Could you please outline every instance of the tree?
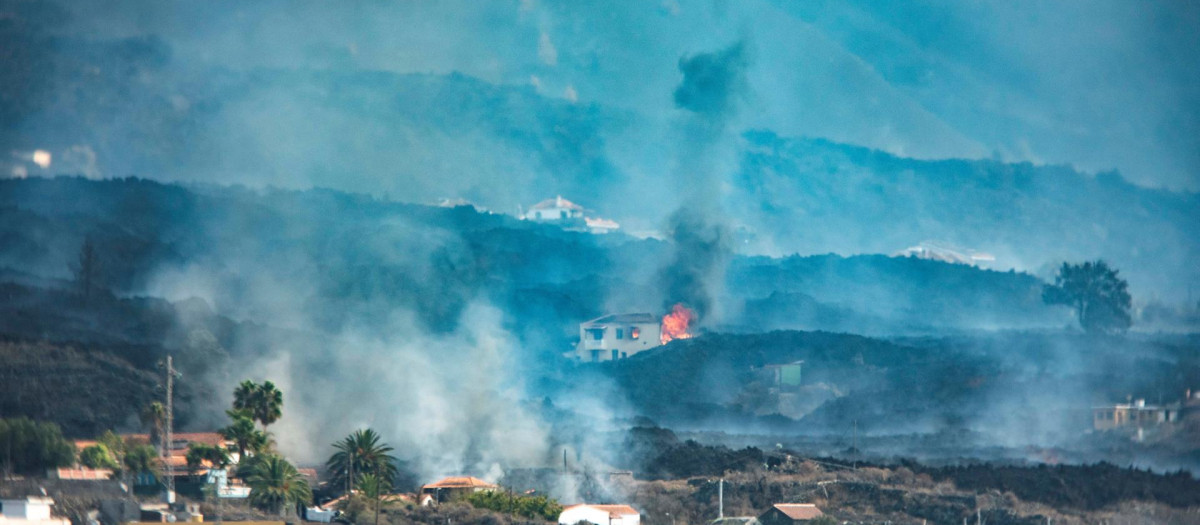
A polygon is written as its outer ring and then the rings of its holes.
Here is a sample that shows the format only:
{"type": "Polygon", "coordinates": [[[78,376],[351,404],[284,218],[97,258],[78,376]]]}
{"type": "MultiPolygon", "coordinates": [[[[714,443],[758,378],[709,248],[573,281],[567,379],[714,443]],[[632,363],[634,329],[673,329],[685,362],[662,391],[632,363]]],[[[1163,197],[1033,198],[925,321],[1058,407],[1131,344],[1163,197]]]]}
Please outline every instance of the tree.
{"type": "Polygon", "coordinates": [[[162,441],[166,423],[166,413],[165,408],[162,403],[155,401],[144,406],[139,414],[141,423],[148,429],[150,444],[161,450],[167,450],[163,446],[162,441]]]}
{"type": "Polygon", "coordinates": [[[190,443],[186,458],[189,471],[193,475],[202,467],[207,466],[214,469],[224,469],[230,464],[231,460],[227,452],[223,447],[215,445],[208,445],[201,443],[190,443]]]}
{"type": "Polygon", "coordinates": [[[282,513],[288,506],[310,502],[312,495],[310,487],[294,466],[278,455],[266,454],[256,461],[246,480],[251,489],[249,500],[252,505],[269,512],[282,513]]]}
{"type": "Polygon", "coordinates": [[[107,469],[118,470],[120,466],[108,449],[103,443],[99,443],[82,449],[79,453],[79,463],[84,466],[94,469],[107,469]]]}
{"type": "Polygon", "coordinates": [[[97,438],[98,444],[103,445],[116,466],[112,467],[119,472],[123,481],[127,481],[125,477],[127,470],[125,463],[126,452],[129,447],[124,439],[119,436],[111,430],[107,430],[97,438]]]}
{"type": "Polygon", "coordinates": [[[1070,306],[1074,309],[1080,326],[1089,333],[1099,333],[1120,332],[1129,328],[1132,323],[1130,312],[1131,306],[1131,298],[1126,281],[1118,276],[1118,270],[1111,268],[1102,260],[1074,265],[1064,262],[1057,275],[1053,285],[1045,285],[1043,289],[1043,301],[1048,304],[1061,304],[1070,306]]]}
{"type": "Polygon", "coordinates": [[[234,393],[233,409],[252,412],[254,405],[254,397],[259,386],[251,380],[244,380],[235,388],[234,393]]]}
{"type": "Polygon", "coordinates": [[[264,431],[268,425],[277,421],[281,416],[281,411],[283,403],[283,396],[281,391],[270,381],[266,381],[258,387],[255,399],[254,418],[263,424],[264,431]]]}
{"type": "Polygon", "coordinates": [[[230,410],[226,412],[233,422],[228,426],[220,429],[220,433],[226,438],[234,442],[234,446],[239,453],[239,463],[247,458],[247,451],[261,452],[268,442],[266,434],[258,429],[247,412],[243,410],[230,410]]]}
{"type": "Polygon", "coordinates": [[[159,454],[153,446],[145,444],[131,443],[127,443],[124,459],[125,468],[130,472],[136,475],[148,474],[157,480],[161,477],[161,459],[159,454]]]}
{"type": "Polygon", "coordinates": [[[248,411],[252,420],[256,420],[262,423],[264,430],[271,424],[280,419],[283,402],[282,392],[270,381],[264,381],[261,385],[249,380],[244,380],[235,388],[234,393],[233,410],[248,411]]]}
{"type": "Polygon", "coordinates": [[[58,425],[50,422],[37,422],[24,417],[11,419],[0,419],[0,462],[1,470],[7,474],[44,474],[47,469],[70,466],[75,462],[76,451],[73,444],[64,438],[58,425]]]}
{"type": "Polygon", "coordinates": [[[381,441],[381,436],[371,428],[357,430],[332,446],[337,450],[327,462],[327,468],[331,474],[331,486],[348,488],[356,484],[360,475],[371,474],[391,482],[398,473],[394,457],[389,454],[394,449],[381,441]]]}
{"type": "Polygon", "coordinates": [[[391,484],[390,480],[376,475],[372,473],[366,473],[359,477],[357,487],[360,494],[373,504],[374,510],[374,524],[378,525],[382,505],[388,498],[388,494],[391,489],[391,484]]]}

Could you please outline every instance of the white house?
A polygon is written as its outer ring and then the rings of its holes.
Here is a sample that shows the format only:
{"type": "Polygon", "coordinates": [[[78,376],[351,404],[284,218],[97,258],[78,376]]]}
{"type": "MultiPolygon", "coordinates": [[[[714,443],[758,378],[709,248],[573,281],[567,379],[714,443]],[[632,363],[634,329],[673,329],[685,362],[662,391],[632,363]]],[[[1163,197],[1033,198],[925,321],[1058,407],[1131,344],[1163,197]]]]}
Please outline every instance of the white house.
{"type": "Polygon", "coordinates": [[[578,504],[565,507],[559,517],[558,521],[559,525],[573,525],[582,521],[588,522],[597,525],[640,525],[640,513],[629,505],[600,505],[578,504]]]}
{"type": "Polygon", "coordinates": [[[547,199],[532,206],[523,214],[523,218],[527,220],[559,222],[583,219],[584,213],[584,208],[559,196],[553,199],[547,199]]]}
{"type": "Polygon", "coordinates": [[[661,345],[661,322],[659,318],[650,313],[635,313],[631,314],[611,314],[580,324],[580,341],[571,357],[583,362],[598,362],[626,358],[635,354],[661,345]]]}
{"type": "Polygon", "coordinates": [[[70,525],[69,520],[62,518],[52,518],[51,513],[51,507],[54,503],[53,498],[42,496],[29,496],[24,498],[4,499],[0,501],[0,524],[11,525],[70,525]]]}

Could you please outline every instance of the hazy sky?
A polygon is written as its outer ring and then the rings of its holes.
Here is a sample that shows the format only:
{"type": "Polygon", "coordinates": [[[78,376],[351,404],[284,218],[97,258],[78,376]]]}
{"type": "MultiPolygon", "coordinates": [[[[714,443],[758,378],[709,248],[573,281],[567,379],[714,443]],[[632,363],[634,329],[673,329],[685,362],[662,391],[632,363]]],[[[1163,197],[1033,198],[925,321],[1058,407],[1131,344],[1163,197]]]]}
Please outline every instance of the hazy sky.
{"type": "Polygon", "coordinates": [[[69,4],[74,13],[67,31],[96,38],[157,34],[172,45],[177,63],[240,68],[259,66],[294,68],[347,67],[405,72],[462,73],[500,84],[535,86],[543,95],[638,112],[650,121],[672,118],[671,92],[680,79],[679,58],[745,41],[753,64],[748,73],[752,96],[738,126],[769,128],[781,134],[825,137],[917,157],[987,157],[1073,165],[1088,171],[1118,170],[1131,180],[1146,185],[1200,190],[1200,4],[1184,1],[939,2],[705,1],[550,2],[541,0],[481,2],[126,2],[100,1],[69,4]]]}

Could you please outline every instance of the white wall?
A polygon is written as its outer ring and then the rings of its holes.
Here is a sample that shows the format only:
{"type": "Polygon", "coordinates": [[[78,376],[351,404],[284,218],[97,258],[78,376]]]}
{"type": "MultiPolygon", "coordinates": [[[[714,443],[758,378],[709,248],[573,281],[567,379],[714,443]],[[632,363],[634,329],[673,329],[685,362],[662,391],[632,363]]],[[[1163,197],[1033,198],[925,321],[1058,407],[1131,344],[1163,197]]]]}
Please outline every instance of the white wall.
{"type": "Polygon", "coordinates": [[[69,525],[68,520],[60,518],[51,518],[51,506],[53,502],[52,498],[36,497],[30,497],[26,499],[10,499],[0,500],[0,523],[9,524],[32,525],[69,525]]]}
{"type": "Polygon", "coordinates": [[[578,360],[585,362],[592,362],[592,350],[599,350],[598,361],[607,361],[612,359],[612,350],[617,350],[620,357],[630,357],[637,353],[654,348],[661,345],[661,326],[657,323],[642,323],[591,325],[583,324],[580,328],[580,342],[577,346],[575,353],[578,360]],[[590,329],[604,329],[603,338],[598,340],[593,339],[590,329]],[[638,340],[630,338],[631,330],[635,326],[639,332],[638,340]],[[617,329],[622,330],[622,339],[617,339],[617,329]]]}
{"type": "Polygon", "coordinates": [[[563,510],[557,522],[561,525],[573,525],[580,521],[587,521],[596,525],[640,525],[640,515],[628,515],[618,518],[610,518],[609,512],[588,506],[583,505],[563,510]]]}

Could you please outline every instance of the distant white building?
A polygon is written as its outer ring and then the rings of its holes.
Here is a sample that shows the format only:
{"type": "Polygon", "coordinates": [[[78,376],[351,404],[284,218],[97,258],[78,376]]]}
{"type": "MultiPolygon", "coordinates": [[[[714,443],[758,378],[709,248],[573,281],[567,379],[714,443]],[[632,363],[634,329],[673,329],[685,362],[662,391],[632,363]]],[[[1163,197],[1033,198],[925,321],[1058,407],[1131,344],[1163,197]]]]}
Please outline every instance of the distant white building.
{"type": "Polygon", "coordinates": [[[913,257],[921,259],[976,266],[984,265],[995,261],[995,257],[990,254],[973,250],[959,248],[949,244],[936,241],[925,241],[915,246],[909,247],[897,252],[892,256],[905,257],[913,257]]]}
{"type": "Polygon", "coordinates": [[[70,525],[69,520],[64,518],[52,518],[51,513],[51,507],[54,503],[53,498],[42,496],[30,496],[23,498],[17,498],[0,500],[0,524],[11,525],[70,525]]]}
{"type": "Polygon", "coordinates": [[[661,320],[653,314],[645,313],[633,313],[631,314],[611,314],[585,322],[580,324],[580,340],[572,356],[577,360],[585,362],[598,362],[626,358],[638,353],[661,345],[661,320]]]}
{"type": "Polygon", "coordinates": [[[584,208],[559,196],[552,199],[548,199],[540,202],[530,207],[523,215],[523,219],[528,220],[554,222],[565,222],[574,219],[578,220],[584,218],[584,208]]]}
{"type": "Polygon", "coordinates": [[[565,507],[558,519],[559,525],[573,525],[582,521],[588,522],[595,525],[640,525],[640,513],[629,505],[600,505],[578,504],[565,507]]]}
{"type": "Polygon", "coordinates": [[[586,211],[583,207],[559,196],[542,201],[532,206],[521,214],[521,219],[526,220],[555,224],[567,230],[588,232],[595,234],[602,234],[611,232],[620,228],[619,224],[613,220],[586,216],[586,211]]]}

